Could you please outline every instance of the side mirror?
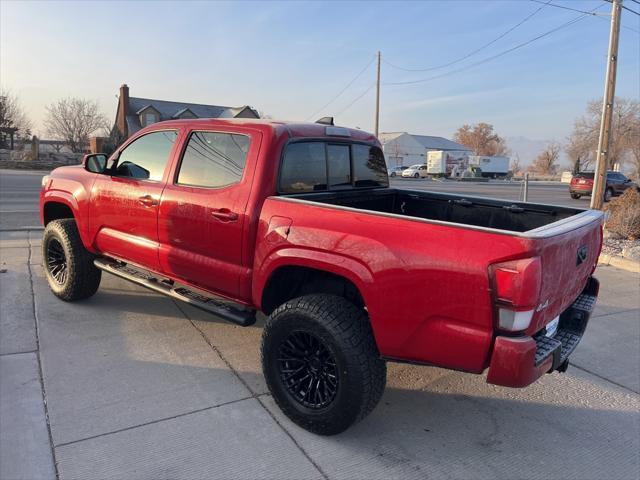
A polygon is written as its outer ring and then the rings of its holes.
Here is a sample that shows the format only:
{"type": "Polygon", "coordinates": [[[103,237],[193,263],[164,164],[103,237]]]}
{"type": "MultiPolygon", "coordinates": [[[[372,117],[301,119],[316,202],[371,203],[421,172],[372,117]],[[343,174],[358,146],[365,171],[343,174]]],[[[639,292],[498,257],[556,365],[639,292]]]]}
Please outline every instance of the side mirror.
{"type": "Polygon", "coordinates": [[[103,174],[105,172],[108,158],[106,154],[99,153],[97,154],[88,154],[83,157],[83,165],[86,170],[93,173],[103,174]]]}

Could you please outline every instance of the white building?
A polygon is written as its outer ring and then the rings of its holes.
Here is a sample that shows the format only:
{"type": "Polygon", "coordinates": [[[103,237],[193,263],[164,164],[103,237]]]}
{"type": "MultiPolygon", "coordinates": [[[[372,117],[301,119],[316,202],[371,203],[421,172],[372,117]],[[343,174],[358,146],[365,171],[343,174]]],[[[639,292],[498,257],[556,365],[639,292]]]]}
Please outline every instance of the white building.
{"type": "Polygon", "coordinates": [[[467,151],[472,152],[468,147],[442,137],[418,135],[412,134],[405,132],[381,132],[379,137],[387,163],[389,167],[406,165],[426,164],[427,156],[427,152],[432,151],[467,151]]]}

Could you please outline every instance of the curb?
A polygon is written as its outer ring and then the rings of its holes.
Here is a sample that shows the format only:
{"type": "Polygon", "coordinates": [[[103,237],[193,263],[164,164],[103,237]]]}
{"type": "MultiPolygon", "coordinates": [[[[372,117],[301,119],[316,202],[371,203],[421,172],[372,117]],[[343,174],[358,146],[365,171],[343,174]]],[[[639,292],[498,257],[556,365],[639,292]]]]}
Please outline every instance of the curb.
{"type": "Polygon", "coordinates": [[[28,227],[19,227],[3,229],[0,229],[0,232],[10,232],[31,231],[43,231],[45,227],[39,226],[32,226],[28,227]]]}
{"type": "Polygon", "coordinates": [[[631,272],[640,273],[640,262],[632,260],[619,256],[612,255],[606,254],[602,254],[599,256],[598,263],[600,265],[606,265],[611,266],[625,270],[631,272]]]}

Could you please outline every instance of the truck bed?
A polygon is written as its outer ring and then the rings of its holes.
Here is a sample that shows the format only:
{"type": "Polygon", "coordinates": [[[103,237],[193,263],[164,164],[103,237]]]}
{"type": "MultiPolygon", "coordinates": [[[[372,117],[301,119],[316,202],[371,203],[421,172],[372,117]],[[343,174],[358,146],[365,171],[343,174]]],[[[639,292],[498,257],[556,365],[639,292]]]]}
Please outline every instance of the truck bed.
{"type": "Polygon", "coordinates": [[[601,246],[603,212],[432,192],[386,188],[376,188],[274,196],[267,198],[262,207],[259,238],[264,238],[256,252],[256,265],[281,262],[284,256],[305,258],[305,264],[322,265],[334,274],[349,277],[354,270],[362,273],[354,282],[363,293],[380,351],[384,356],[478,372],[487,367],[496,320],[491,271],[492,265],[522,259],[539,259],[541,280],[532,318],[524,334],[533,336],[567,309],[583,291],[596,265],[601,246]]]}
{"type": "Polygon", "coordinates": [[[286,197],[385,214],[401,215],[426,220],[451,223],[512,232],[530,232],[568,218],[589,213],[584,210],[558,206],[517,202],[452,194],[401,189],[384,188],[368,190],[328,192],[292,195],[286,197]]]}

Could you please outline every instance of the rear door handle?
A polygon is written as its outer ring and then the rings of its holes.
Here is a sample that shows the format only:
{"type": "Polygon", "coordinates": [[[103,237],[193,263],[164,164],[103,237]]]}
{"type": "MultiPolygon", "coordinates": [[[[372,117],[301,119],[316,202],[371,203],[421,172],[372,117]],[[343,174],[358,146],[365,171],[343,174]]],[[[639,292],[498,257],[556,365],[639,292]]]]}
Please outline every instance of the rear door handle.
{"type": "Polygon", "coordinates": [[[233,221],[237,221],[238,217],[238,214],[229,210],[228,208],[222,208],[218,209],[212,209],[212,216],[218,219],[218,220],[228,222],[233,221]]]}
{"type": "Polygon", "coordinates": [[[158,205],[158,201],[153,196],[149,195],[145,195],[140,197],[139,196],[138,202],[139,200],[139,203],[147,207],[156,206],[158,205]]]}

